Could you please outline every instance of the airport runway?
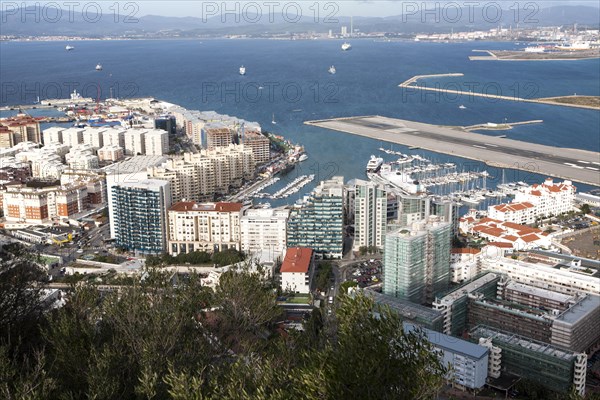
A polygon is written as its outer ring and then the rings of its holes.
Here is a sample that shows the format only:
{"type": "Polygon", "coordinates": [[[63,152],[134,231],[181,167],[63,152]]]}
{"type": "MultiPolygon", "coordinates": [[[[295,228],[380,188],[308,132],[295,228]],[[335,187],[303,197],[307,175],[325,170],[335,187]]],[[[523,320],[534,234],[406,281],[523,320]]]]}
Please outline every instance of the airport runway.
{"type": "Polygon", "coordinates": [[[577,149],[561,148],[468,132],[459,127],[440,126],[378,116],[359,116],[357,117],[312,121],[304,122],[307,124],[407,146],[413,146],[432,151],[484,162],[491,166],[523,170],[533,173],[567,179],[592,185],[600,186],[600,153],[577,149]]]}

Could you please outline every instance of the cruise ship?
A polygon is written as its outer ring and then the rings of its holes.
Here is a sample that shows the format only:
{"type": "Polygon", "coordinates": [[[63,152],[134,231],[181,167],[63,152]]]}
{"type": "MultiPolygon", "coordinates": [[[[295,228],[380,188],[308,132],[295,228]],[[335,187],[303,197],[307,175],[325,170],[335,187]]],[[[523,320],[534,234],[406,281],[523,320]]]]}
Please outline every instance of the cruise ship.
{"type": "Polygon", "coordinates": [[[373,155],[372,154],[371,158],[368,163],[366,169],[367,173],[378,173],[384,161],[383,158],[379,158],[373,155]]]}

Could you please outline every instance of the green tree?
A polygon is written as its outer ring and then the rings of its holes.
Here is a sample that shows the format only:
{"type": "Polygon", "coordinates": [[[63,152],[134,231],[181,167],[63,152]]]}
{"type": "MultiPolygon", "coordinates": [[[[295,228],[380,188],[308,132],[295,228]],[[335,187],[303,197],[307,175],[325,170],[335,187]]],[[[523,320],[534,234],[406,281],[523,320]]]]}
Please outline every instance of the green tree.
{"type": "Polygon", "coordinates": [[[580,207],[580,211],[584,214],[589,214],[591,213],[591,209],[589,205],[590,204],[582,204],[580,207]]]}
{"type": "Polygon", "coordinates": [[[336,324],[322,349],[304,352],[306,365],[299,368],[295,375],[297,390],[301,389],[308,399],[339,399],[344,398],[367,399],[429,399],[434,397],[443,383],[446,370],[432,346],[417,332],[405,334],[400,318],[387,308],[377,310],[373,301],[362,294],[353,298],[343,295],[338,298],[338,307],[336,311],[336,324]]]}
{"type": "Polygon", "coordinates": [[[232,346],[244,348],[252,348],[264,344],[262,340],[269,336],[269,328],[276,318],[281,317],[281,310],[277,304],[275,292],[268,282],[264,281],[260,273],[253,273],[246,270],[240,271],[229,271],[222,274],[219,283],[216,288],[214,297],[215,315],[217,319],[218,331],[222,341],[228,346],[232,346]]]}
{"type": "Polygon", "coordinates": [[[348,293],[348,289],[352,287],[358,287],[358,283],[353,281],[347,281],[343,283],[342,283],[340,287],[340,291],[341,293],[346,294],[348,293]]]}
{"type": "Polygon", "coordinates": [[[14,243],[0,246],[0,345],[5,344],[9,346],[9,353],[13,356],[15,351],[29,352],[39,341],[39,327],[42,322],[43,314],[48,305],[41,301],[42,288],[38,283],[46,278],[46,273],[41,267],[36,254],[30,253],[23,245],[14,243]]]}
{"type": "Polygon", "coordinates": [[[323,262],[319,265],[316,280],[316,287],[323,291],[328,287],[331,280],[333,276],[333,267],[331,262],[323,262]]]}

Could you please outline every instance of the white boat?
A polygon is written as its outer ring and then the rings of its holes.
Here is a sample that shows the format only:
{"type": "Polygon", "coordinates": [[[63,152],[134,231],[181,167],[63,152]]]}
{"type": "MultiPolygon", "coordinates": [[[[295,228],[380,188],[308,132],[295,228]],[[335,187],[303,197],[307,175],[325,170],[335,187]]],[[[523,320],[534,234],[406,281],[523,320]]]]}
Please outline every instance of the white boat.
{"type": "Polygon", "coordinates": [[[239,69],[239,74],[241,75],[245,75],[246,73],[246,68],[242,65],[239,69]]]}
{"type": "Polygon", "coordinates": [[[367,164],[366,171],[369,173],[375,173],[379,171],[384,161],[383,158],[377,157],[373,155],[372,155],[368,163],[367,164]]]}
{"type": "Polygon", "coordinates": [[[70,51],[74,49],[76,47],[68,45],[64,48],[68,51],[70,51]]]}
{"type": "Polygon", "coordinates": [[[309,158],[308,157],[306,154],[302,154],[299,158],[299,160],[300,162],[305,161],[309,158]]]}
{"type": "Polygon", "coordinates": [[[272,121],[271,121],[273,125],[276,125],[277,123],[275,120],[274,116],[274,112],[272,116],[272,121]]]}
{"type": "Polygon", "coordinates": [[[341,47],[342,50],[345,51],[351,50],[352,47],[350,43],[344,42],[341,47]]]}
{"type": "Polygon", "coordinates": [[[461,105],[460,104],[459,109],[466,109],[467,107],[463,105],[461,105]]]}
{"type": "Polygon", "coordinates": [[[335,74],[336,72],[336,70],[334,66],[332,64],[331,66],[328,70],[329,73],[331,74],[335,74]]]}
{"type": "Polygon", "coordinates": [[[95,68],[97,71],[101,71],[103,68],[101,64],[97,64],[95,68]]]}

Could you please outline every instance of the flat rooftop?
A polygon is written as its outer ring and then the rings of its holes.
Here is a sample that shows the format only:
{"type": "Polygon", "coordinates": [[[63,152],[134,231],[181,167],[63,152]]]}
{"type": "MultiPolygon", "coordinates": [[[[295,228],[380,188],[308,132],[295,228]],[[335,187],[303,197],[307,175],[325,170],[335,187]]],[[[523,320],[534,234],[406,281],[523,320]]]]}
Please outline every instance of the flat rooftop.
{"type": "MultiPolygon", "coordinates": [[[[430,342],[436,347],[447,350],[453,353],[458,354],[478,360],[488,354],[489,350],[485,347],[448,335],[425,328],[421,328],[426,335],[429,342],[430,342]]],[[[419,327],[410,323],[404,322],[403,326],[406,333],[413,331],[419,327]]]]}
{"type": "Polygon", "coordinates": [[[486,274],[470,282],[465,285],[454,290],[441,298],[440,301],[443,303],[447,303],[451,304],[470,293],[475,291],[487,284],[499,278],[499,275],[492,273],[486,273],[486,274]]]}
{"type": "Polygon", "coordinates": [[[559,315],[556,321],[562,321],[569,324],[574,324],[576,323],[590,314],[600,308],[600,296],[592,295],[588,295],[559,315]]]}
{"type": "Polygon", "coordinates": [[[144,171],[149,167],[161,165],[168,159],[164,156],[146,155],[144,156],[134,156],[129,159],[108,166],[103,169],[107,175],[113,175],[133,173],[144,171]]]}
{"type": "Polygon", "coordinates": [[[600,185],[600,153],[585,150],[555,147],[469,132],[460,127],[435,125],[379,116],[358,116],[346,118],[306,121],[306,124],[408,146],[413,146],[440,153],[481,161],[496,167],[526,170],[531,173],[536,173],[553,176],[594,185],[600,185]]]}
{"type": "Polygon", "coordinates": [[[365,295],[370,297],[378,304],[388,306],[391,310],[396,312],[401,316],[411,321],[421,320],[431,323],[435,322],[437,318],[442,319],[442,312],[414,303],[391,296],[383,294],[370,290],[363,291],[365,295]]]}
{"type": "Polygon", "coordinates": [[[573,296],[568,295],[557,292],[531,286],[520,283],[514,281],[510,281],[506,286],[507,289],[530,295],[532,297],[537,297],[558,302],[562,303],[566,303],[571,300],[575,300],[573,296]]]}
{"type": "Polygon", "coordinates": [[[486,338],[492,338],[492,342],[499,342],[509,345],[518,346],[531,351],[557,358],[567,361],[571,361],[576,355],[576,353],[561,349],[550,344],[528,338],[508,332],[496,329],[483,325],[478,325],[470,331],[470,336],[476,339],[483,337],[486,338]]]}

